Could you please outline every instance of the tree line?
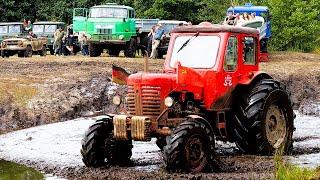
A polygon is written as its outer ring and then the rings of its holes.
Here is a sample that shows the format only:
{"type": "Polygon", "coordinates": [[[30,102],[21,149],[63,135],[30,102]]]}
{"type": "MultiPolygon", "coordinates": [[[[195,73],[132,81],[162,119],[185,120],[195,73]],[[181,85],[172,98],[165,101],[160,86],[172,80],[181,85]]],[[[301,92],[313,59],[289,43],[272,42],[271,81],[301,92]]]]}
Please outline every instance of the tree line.
{"type": "MultiPolygon", "coordinates": [[[[73,8],[82,7],[90,7],[96,5],[104,4],[110,2],[114,2],[118,4],[132,6],[136,11],[137,17],[142,18],[149,18],[170,19],[190,21],[196,24],[203,21],[218,23],[222,21],[226,14],[226,10],[232,3],[235,5],[243,5],[249,1],[239,0],[196,0],[198,1],[190,0],[80,0],[76,1],[64,0],[1,0],[0,9],[0,21],[4,22],[13,21],[21,21],[25,18],[34,21],[62,21],[68,24],[72,24],[72,18],[73,8]]],[[[268,6],[272,15],[272,33],[271,48],[274,50],[295,50],[307,52],[312,51],[320,47],[320,0],[250,0],[255,5],[259,5],[268,6]]]]}

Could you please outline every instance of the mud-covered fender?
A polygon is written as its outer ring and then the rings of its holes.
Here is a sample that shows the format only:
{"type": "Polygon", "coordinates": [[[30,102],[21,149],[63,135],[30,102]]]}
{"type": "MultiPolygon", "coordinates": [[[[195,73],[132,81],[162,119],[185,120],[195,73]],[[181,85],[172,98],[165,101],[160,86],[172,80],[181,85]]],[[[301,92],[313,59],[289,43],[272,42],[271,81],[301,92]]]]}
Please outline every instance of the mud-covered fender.
{"type": "Polygon", "coordinates": [[[254,84],[259,81],[263,79],[273,79],[270,75],[264,72],[260,71],[254,71],[256,72],[251,72],[246,76],[240,79],[240,80],[238,84],[241,85],[249,85],[254,84]]]}

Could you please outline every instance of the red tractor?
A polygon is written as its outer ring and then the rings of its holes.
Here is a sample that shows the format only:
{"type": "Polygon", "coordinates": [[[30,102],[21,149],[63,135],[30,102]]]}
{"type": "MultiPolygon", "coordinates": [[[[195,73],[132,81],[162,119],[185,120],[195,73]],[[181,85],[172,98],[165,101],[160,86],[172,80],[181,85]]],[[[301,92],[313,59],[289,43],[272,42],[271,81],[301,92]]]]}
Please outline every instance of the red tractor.
{"type": "Polygon", "coordinates": [[[260,71],[258,64],[260,56],[259,35],[257,30],[250,28],[216,25],[208,23],[201,23],[200,25],[179,27],[173,30],[165,63],[163,73],[149,73],[143,72],[130,75],[127,79],[128,92],[124,101],[118,96],[113,97],[113,102],[117,105],[125,102],[128,111],[120,115],[109,115],[105,118],[98,120],[88,129],[82,142],[82,147],[81,151],[85,165],[95,167],[107,164],[116,165],[128,163],[131,157],[132,141],[150,141],[152,137],[157,137],[157,144],[162,151],[166,169],[171,172],[199,172],[212,165],[215,157],[215,140],[235,142],[240,151],[244,153],[263,155],[272,155],[276,150],[281,148],[285,153],[289,153],[292,148],[293,121],[295,116],[293,112],[290,96],[285,86],[267,74],[260,71]]]}

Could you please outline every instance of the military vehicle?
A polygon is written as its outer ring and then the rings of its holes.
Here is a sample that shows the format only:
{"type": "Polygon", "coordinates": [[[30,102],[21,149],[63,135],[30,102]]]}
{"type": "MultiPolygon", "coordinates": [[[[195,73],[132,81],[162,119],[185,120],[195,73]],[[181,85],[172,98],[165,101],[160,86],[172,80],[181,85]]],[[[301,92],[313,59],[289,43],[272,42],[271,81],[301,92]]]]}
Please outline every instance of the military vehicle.
{"type": "Polygon", "coordinates": [[[45,21],[41,22],[35,22],[33,25],[33,33],[40,37],[46,37],[48,41],[47,44],[47,50],[49,50],[51,55],[55,54],[54,53],[54,34],[56,30],[60,28],[64,30],[65,30],[65,23],[63,22],[56,22],[48,21],[45,21]]]}
{"type": "Polygon", "coordinates": [[[18,53],[18,57],[32,57],[33,54],[38,54],[41,56],[46,56],[47,52],[47,38],[44,37],[34,38],[27,36],[22,36],[20,37],[8,38],[2,41],[1,44],[1,54],[2,58],[12,56],[18,53]]]}

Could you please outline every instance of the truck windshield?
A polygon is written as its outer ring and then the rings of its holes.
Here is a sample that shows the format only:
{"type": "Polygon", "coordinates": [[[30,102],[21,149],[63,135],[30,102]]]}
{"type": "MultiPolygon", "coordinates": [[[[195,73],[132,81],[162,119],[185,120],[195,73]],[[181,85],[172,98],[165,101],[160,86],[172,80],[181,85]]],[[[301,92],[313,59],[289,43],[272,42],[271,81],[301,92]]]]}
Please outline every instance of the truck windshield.
{"type": "Polygon", "coordinates": [[[21,31],[21,25],[10,25],[9,28],[9,33],[20,33],[21,31]]]}
{"type": "Polygon", "coordinates": [[[188,46],[185,46],[180,52],[179,50],[185,41],[186,42],[189,38],[190,40],[190,36],[180,36],[175,39],[174,45],[170,62],[170,67],[173,69],[178,61],[180,62],[182,66],[193,68],[212,68],[215,64],[217,57],[220,42],[220,38],[217,36],[203,36],[199,35],[197,38],[193,38],[188,44],[188,46]]]}
{"type": "Polygon", "coordinates": [[[44,29],[44,25],[34,25],[33,28],[33,32],[36,33],[43,33],[44,29]]]}
{"type": "Polygon", "coordinates": [[[90,11],[90,17],[93,18],[126,18],[128,17],[128,13],[127,9],[119,8],[92,8],[90,11]]]}
{"type": "Polygon", "coordinates": [[[56,31],[57,27],[57,25],[45,25],[45,28],[44,29],[46,33],[54,33],[56,31]]]}
{"type": "Polygon", "coordinates": [[[7,33],[8,29],[8,26],[0,26],[0,34],[4,34],[7,33]]]}

